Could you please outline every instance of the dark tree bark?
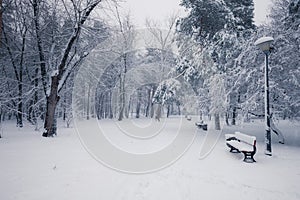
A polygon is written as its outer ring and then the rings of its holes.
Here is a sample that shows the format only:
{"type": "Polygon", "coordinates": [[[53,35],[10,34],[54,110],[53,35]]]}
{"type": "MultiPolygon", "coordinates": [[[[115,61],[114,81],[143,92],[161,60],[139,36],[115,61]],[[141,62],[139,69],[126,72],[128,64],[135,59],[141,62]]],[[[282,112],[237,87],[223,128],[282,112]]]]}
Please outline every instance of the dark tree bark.
{"type": "Polygon", "coordinates": [[[160,104],[157,104],[157,107],[155,115],[155,119],[159,121],[160,121],[162,108],[163,108],[162,104],[158,103],[160,104]]]}
{"type": "Polygon", "coordinates": [[[67,112],[66,114],[67,110],[67,107],[66,109],[67,105],[66,106],[67,102],[66,98],[67,98],[66,92],[64,93],[63,102],[63,121],[66,121],[67,112]]]}
{"type": "Polygon", "coordinates": [[[88,121],[90,118],[90,87],[91,87],[89,83],[88,86],[88,92],[87,96],[88,94],[87,98],[88,96],[87,100],[87,104],[86,111],[87,109],[86,118],[88,121]]]}
{"type": "Polygon", "coordinates": [[[221,130],[220,121],[220,115],[217,113],[214,114],[215,122],[215,130],[221,130]]]}
{"type": "Polygon", "coordinates": [[[240,93],[238,93],[237,101],[237,105],[234,105],[232,115],[232,123],[230,124],[235,125],[236,125],[237,111],[237,106],[239,105],[240,101],[240,93]]]}
{"type": "Polygon", "coordinates": [[[225,114],[225,119],[226,125],[229,125],[229,113],[227,111],[225,114]]]}
{"type": "Polygon", "coordinates": [[[103,117],[103,97],[104,99],[103,94],[100,94],[98,98],[97,114],[98,119],[102,119],[103,117]]]}
{"type": "Polygon", "coordinates": [[[108,103],[109,109],[109,119],[112,119],[113,117],[112,102],[111,103],[112,99],[112,91],[109,91],[109,99],[108,103]]]}
{"type": "Polygon", "coordinates": [[[7,42],[6,48],[8,52],[9,57],[12,65],[16,80],[17,80],[18,89],[17,106],[17,112],[16,116],[17,120],[17,126],[19,127],[23,127],[23,65],[25,48],[27,29],[27,28],[25,25],[20,29],[22,39],[22,43],[20,55],[20,63],[19,61],[18,65],[15,59],[15,57],[11,48],[8,44],[9,44],[9,40],[8,37],[9,37],[3,27],[3,33],[6,44],[7,42]],[[17,66],[17,65],[19,66],[19,70],[17,66]]]}
{"type": "Polygon", "coordinates": [[[17,116],[18,121],[17,124],[19,127],[23,127],[23,92],[23,64],[25,48],[26,37],[27,29],[25,26],[24,31],[22,34],[22,47],[21,51],[20,66],[19,72],[18,87],[18,118],[17,116]]]}
{"type": "Polygon", "coordinates": [[[150,109],[150,117],[153,118],[155,113],[154,112],[154,103],[152,102],[152,98],[156,90],[156,87],[154,86],[152,87],[151,98],[151,102],[150,106],[151,104],[150,109]]]}
{"type": "Polygon", "coordinates": [[[170,108],[170,104],[168,104],[167,107],[167,119],[169,116],[171,111],[170,108]]]}
{"type": "Polygon", "coordinates": [[[119,94],[120,100],[119,98],[120,105],[119,103],[120,107],[118,121],[122,121],[124,116],[125,102],[123,91],[123,82],[122,80],[123,78],[121,73],[120,78],[120,87],[119,89],[120,95],[119,94]]]}
{"type": "Polygon", "coordinates": [[[150,113],[151,103],[151,97],[152,89],[151,88],[147,90],[148,94],[147,103],[145,115],[147,117],[149,117],[150,113]]]}
{"type": "Polygon", "coordinates": [[[124,113],[128,119],[128,114],[129,112],[127,108],[126,110],[126,102],[125,85],[126,80],[127,66],[127,53],[124,53],[123,58],[124,66],[124,70],[121,71],[120,78],[120,109],[119,116],[118,120],[121,121],[124,117],[124,113]]]}
{"type": "Polygon", "coordinates": [[[236,121],[237,113],[236,114],[237,110],[236,106],[233,107],[232,116],[232,122],[231,123],[232,125],[236,125],[236,121]]]}
{"type": "Polygon", "coordinates": [[[34,15],[35,35],[36,33],[38,51],[39,55],[40,68],[41,72],[41,77],[43,88],[45,95],[47,95],[47,77],[46,64],[42,40],[40,29],[39,16],[39,4],[38,0],[33,0],[32,3],[34,15]]]}
{"type": "Polygon", "coordinates": [[[50,95],[48,97],[47,95],[46,114],[44,126],[46,132],[43,133],[44,138],[45,137],[49,137],[55,135],[56,135],[55,122],[55,115],[56,107],[60,97],[58,95],[58,86],[59,80],[57,75],[51,77],[52,84],[51,85],[50,95]]]}
{"type": "Polygon", "coordinates": [[[141,104],[141,100],[142,96],[141,91],[139,88],[137,91],[137,98],[138,96],[137,101],[136,114],[136,118],[140,118],[140,112],[141,104]]]}

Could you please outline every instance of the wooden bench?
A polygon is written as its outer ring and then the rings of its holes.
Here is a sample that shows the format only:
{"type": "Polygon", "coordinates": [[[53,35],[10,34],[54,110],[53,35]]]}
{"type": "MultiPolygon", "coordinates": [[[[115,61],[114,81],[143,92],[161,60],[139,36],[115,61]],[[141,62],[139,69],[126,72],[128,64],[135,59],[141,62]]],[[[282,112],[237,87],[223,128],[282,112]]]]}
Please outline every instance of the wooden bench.
{"type": "Polygon", "coordinates": [[[230,152],[235,153],[243,153],[244,155],[244,162],[256,162],[253,156],[255,155],[256,151],[256,137],[254,136],[249,136],[249,135],[238,132],[235,132],[235,134],[225,134],[226,144],[230,149],[230,152]]]}
{"type": "Polygon", "coordinates": [[[199,129],[203,129],[203,130],[207,131],[207,124],[203,123],[203,121],[199,122],[196,122],[195,124],[199,129]]]}

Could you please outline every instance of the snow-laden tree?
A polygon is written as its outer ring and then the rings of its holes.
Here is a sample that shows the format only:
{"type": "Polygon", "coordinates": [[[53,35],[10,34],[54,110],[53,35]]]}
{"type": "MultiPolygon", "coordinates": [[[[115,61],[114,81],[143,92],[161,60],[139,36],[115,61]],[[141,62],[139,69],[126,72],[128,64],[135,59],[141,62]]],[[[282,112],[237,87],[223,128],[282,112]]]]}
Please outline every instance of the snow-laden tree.
{"type": "Polygon", "coordinates": [[[265,34],[271,35],[275,40],[273,45],[274,49],[270,55],[270,94],[272,108],[273,112],[279,112],[284,117],[299,117],[300,113],[300,103],[299,99],[300,91],[300,72],[299,68],[300,58],[300,0],[275,0],[270,12],[270,25],[265,28],[265,34]]]}
{"type": "MultiPolygon", "coordinates": [[[[173,49],[175,42],[174,38],[175,34],[174,30],[176,23],[178,17],[177,14],[172,14],[174,15],[171,15],[166,19],[164,23],[155,22],[154,20],[147,19],[146,22],[146,26],[149,33],[150,33],[149,38],[146,42],[147,42],[149,46],[153,47],[157,47],[156,51],[158,56],[159,54],[159,59],[157,63],[160,67],[161,72],[158,74],[160,79],[160,82],[164,81],[167,77],[167,70],[169,70],[165,67],[168,66],[168,62],[173,58],[173,49]]],[[[156,101],[157,107],[155,114],[155,118],[159,120],[161,116],[161,110],[163,109],[162,102],[160,101],[156,101]]]]}
{"type": "Polygon", "coordinates": [[[297,11],[297,1],[283,0],[278,0],[273,3],[270,15],[270,24],[263,25],[258,27],[257,31],[250,36],[248,40],[243,43],[243,48],[239,51],[241,52],[235,61],[234,66],[238,66],[234,69],[240,69],[240,73],[234,73],[239,75],[237,80],[232,69],[228,78],[234,78],[230,82],[232,92],[229,98],[230,105],[237,105],[236,109],[240,110],[245,117],[249,114],[259,117],[263,117],[264,109],[263,75],[264,71],[264,55],[254,44],[255,40],[262,36],[267,35],[273,36],[275,40],[272,45],[272,49],[269,56],[270,60],[269,66],[270,70],[269,76],[270,78],[270,97],[271,111],[274,117],[293,118],[299,116],[299,103],[298,99],[299,93],[299,29],[299,8],[297,11]],[[232,100],[237,99],[237,101],[232,100]]]}
{"type": "MultiPolygon", "coordinates": [[[[39,58],[43,89],[46,96],[46,111],[44,127],[45,131],[42,135],[47,137],[56,134],[56,128],[55,124],[56,118],[56,109],[60,98],[59,93],[63,87],[67,79],[74,69],[79,65],[83,58],[87,56],[89,51],[95,43],[91,42],[80,44],[84,46],[79,46],[79,42],[80,36],[83,31],[83,25],[86,24],[87,20],[91,13],[102,0],[84,1],[73,1],[69,2],[65,1],[57,2],[59,1],[50,2],[51,6],[49,12],[51,13],[54,18],[58,17],[56,14],[60,13],[60,9],[64,8],[68,16],[67,18],[71,20],[71,33],[66,42],[62,41],[64,47],[59,55],[60,56],[55,56],[55,52],[57,45],[57,40],[53,40],[49,46],[45,45],[46,41],[43,38],[43,31],[42,26],[44,26],[45,22],[41,16],[49,11],[47,10],[44,10],[45,2],[34,0],[32,2],[33,15],[33,19],[37,44],[39,58]],[[49,55],[46,55],[47,52],[45,48],[51,46],[49,55]],[[48,77],[50,74],[50,79],[48,83],[48,77]],[[50,71],[46,70],[50,68],[50,71]]],[[[54,33],[54,38],[60,34],[61,33],[54,33]]]]}
{"type": "MultiPolygon", "coordinates": [[[[153,96],[153,97],[152,101],[157,104],[162,106],[170,104],[177,100],[176,98],[179,98],[175,95],[177,95],[178,90],[180,90],[181,84],[179,81],[173,78],[171,78],[163,81],[159,84],[153,96]]],[[[161,109],[159,109],[155,118],[159,121],[161,117],[161,109]]],[[[167,115],[168,117],[168,112],[167,115]]]]}
{"type": "Polygon", "coordinates": [[[29,25],[27,21],[31,20],[27,14],[29,11],[28,6],[28,2],[24,2],[15,0],[11,2],[4,2],[5,4],[4,23],[2,27],[3,38],[1,47],[3,48],[4,57],[1,57],[1,61],[4,65],[3,66],[3,70],[8,72],[5,74],[16,81],[10,86],[16,85],[17,89],[16,94],[12,96],[18,97],[12,100],[16,106],[15,111],[16,109],[17,126],[23,127],[23,104],[24,80],[25,65],[29,62],[26,59],[27,42],[28,42],[29,25]],[[10,72],[13,72],[13,77],[10,76],[10,72]]]}
{"type": "Polygon", "coordinates": [[[276,0],[270,14],[271,22],[270,33],[275,38],[274,47],[274,51],[271,55],[271,78],[274,85],[270,92],[274,94],[273,105],[286,117],[300,117],[300,103],[299,99],[300,91],[300,69],[299,71],[300,56],[300,0],[294,0],[286,1],[284,0],[276,0]]]}
{"type": "Polygon", "coordinates": [[[221,0],[182,0],[180,5],[186,8],[189,12],[186,17],[180,19],[178,23],[180,32],[184,33],[191,36],[196,35],[195,39],[203,45],[208,41],[212,39],[216,33],[223,29],[226,23],[227,19],[227,14],[224,2],[221,0]]]}
{"type": "Polygon", "coordinates": [[[198,80],[196,87],[201,88],[199,93],[199,99],[204,102],[213,100],[208,97],[206,92],[210,88],[209,80],[213,80],[214,75],[221,73],[225,76],[226,95],[231,99],[226,112],[234,112],[233,117],[235,117],[237,108],[236,102],[239,95],[232,95],[232,93],[238,93],[238,82],[244,81],[240,77],[244,70],[240,63],[241,54],[243,54],[243,49],[255,27],[253,23],[253,15],[254,6],[253,1],[235,1],[231,0],[209,1],[198,0],[194,1],[184,0],[181,4],[189,10],[188,16],[179,20],[177,28],[180,51],[182,59],[188,59],[188,64],[185,71],[179,70],[179,72],[186,74],[185,77],[194,77],[193,79],[198,80]],[[195,41],[194,43],[189,41],[186,45],[183,34],[188,35],[195,41]],[[188,47],[190,43],[192,48],[188,47]]]}
{"type": "Polygon", "coordinates": [[[209,82],[209,95],[211,100],[210,101],[210,114],[214,116],[215,125],[215,129],[217,130],[221,130],[220,119],[221,115],[225,113],[227,105],[226,84],[225,76],[221,74],[216,74],[212,76],[210,81],[209,82]]]}
{"type": "Polygon", "coordinates": [[[117,7],[116,8],[116,15],[118,26],[117,30],[118,30],[120,36],[118,42],[119,42],[120,50],[119,54],[120,54],[121,61],[121,65],[122,69],[120,70],[119,81],[119,97],[118,120],[121,121],[124,117],[124,115],[128,118],[129,111],[128,110],[126,104],[128,100],[127,100],[125,84],[126,82],[126,74],[129,69],[130,65],[130,57],[129,55],[134,48],[134,44],[136,36],[136,33],[135,28],[132,22],[131,21],[131,17],[128,13],[126,16],[121,16],[119,11],[117,7]]]}
{"type": "Polygon", "coordinates": [[[177,91],[180,89],[180,85],[181,85],[179,81],[173,78],[169,79],[168,79],[161,82],[157,88],[157,89],[153,97],[153,101],[156,103],[160,103],[163,104],[167,103],[167,102],[172,100],[176,95],[177,91]]]}

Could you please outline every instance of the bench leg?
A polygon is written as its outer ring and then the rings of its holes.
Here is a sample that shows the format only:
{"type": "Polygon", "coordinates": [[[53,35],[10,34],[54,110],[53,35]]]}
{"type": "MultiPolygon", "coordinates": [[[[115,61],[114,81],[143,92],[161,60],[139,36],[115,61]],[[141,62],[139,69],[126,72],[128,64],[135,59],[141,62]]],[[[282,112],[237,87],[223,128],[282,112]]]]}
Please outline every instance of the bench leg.
{"type": "Polygon", "coordinates": [[[242,161],[249,163],[251,163],[256,162],[253,156],[254,156],[255,153],[253,152],[242,152],[244,155],[244,160],[242,161]]]}
{"type": "Polygon", "coordinates": [[[240,151],[234,148],[231,148],[230,151],[232,153],[240,153],[240,151]]]}
{"type": "Polygon", "coordinates": [[[230,152],[233,153],[240,153],[240,151],[229,144],[227,142],[226,145],[230,148],[230,152]]]}

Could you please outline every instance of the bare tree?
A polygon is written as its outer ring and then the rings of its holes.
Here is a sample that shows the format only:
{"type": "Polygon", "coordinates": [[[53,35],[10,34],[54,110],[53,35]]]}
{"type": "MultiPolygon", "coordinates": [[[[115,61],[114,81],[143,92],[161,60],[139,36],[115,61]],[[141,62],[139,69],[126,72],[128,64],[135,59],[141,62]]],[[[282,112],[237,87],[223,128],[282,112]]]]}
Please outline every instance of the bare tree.
{"type": "MultiPolygon", "coordinates": [[[[25,60],[25,54],[27,49],[27,45],[28,37],[27,39],[28,31],[28,26],[27,21],[29,20],[27,2],[17,0],[10,2],[10,8],[11,8],[10,12],[16,17],[12,18],[8,18],[6,21],[6,25],[2,26],[3,36],[4,41],[3,42],[5,48],[8,56],[9,64],[12,68],[12,71],[17,84],[17,90],[16,94],[17,98],[14,98],[15,103],[17,108],[14,110],[16,111],[17,125],[19,127],[23,127],[23,79],[25,60]]],[[[7,70],[11,71],[10,69],[7,70]]]]}
{"type": "Polygon", "coordinates": [[[126,104],[126,93],[125,89],[126,75],[129,65],[129,54],[131,50],[132,52],[135,35],[134,27],[132,24],[130,19],[130,15],[128,14],[122,19],[119,12],[118,8],[116,6],[116,15],[119,27],[119,31],[121,34],[121,40],[122,42],[120,55],[122,59],[122,63],[121,65],[123,69],[120,71],[119,80],[119,100],[120,104],[118,120],[120,121],[124,118],[124,114],[125,114],[127,118],[129,114],[129,110],[126,104]]]}
{"type": "MultiPolygon", "coordinates": [[[[165,63],[167,58],[167,54],[172,51],[172,46],[174,45],[175,41],[174,29],[178,18],[178,14],[173,14],[169,16],[164,24],[159,23],[149,19],[146,20],[146,26],[153,38],[154,46],[158,46],[156,47],[160,49],[160,61],[159,63],[161,72],[160,75],[160,82],[162,82],[165,77],[163,76],[166,74],[165,67],[165,63]]],[[[155,118],[159,121],[161,117],[162,109],[162,104],[158,102],[157,107],[155,113],[155,118]]],[[[153,46],[153,43],[149,45],[153,46]]]]}
{"type": "Polygon", "coordinates": [[[56,132],[56,128],[55,124],[56,120],[55,111],[60,98],[59,93],[72,71],[79,65],[83,58],[87,56],[89,52],[79,52],[76,48],[77,43],[81,32],[83,27],[91,13],[95,8],[102,0],[93,0],[79,1],[71,0],[71,8],[67,5],[66,1],[62,1],[66,11],[69,15],[73,15],[75,21],[72,27],[72,32],[67,42],[65,47],[62,51],[61,55],[56,62],[56,66],[54,66],[51,73],[50,82],[48,87],[47,79],[48,73],[47,74],[46,63],[45,51],[43,48],[43,42],[41,37],[40,16],[41,1],[36,0],[32,0],[32,4],[34,15],[35,32],[36,32],[38,51],[39,51],[40,67],[44,92],[46,96],[46,112],[44,125],[45,131],[42,135],[46,137],[53,136],[56,132]]]}

